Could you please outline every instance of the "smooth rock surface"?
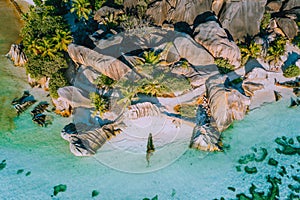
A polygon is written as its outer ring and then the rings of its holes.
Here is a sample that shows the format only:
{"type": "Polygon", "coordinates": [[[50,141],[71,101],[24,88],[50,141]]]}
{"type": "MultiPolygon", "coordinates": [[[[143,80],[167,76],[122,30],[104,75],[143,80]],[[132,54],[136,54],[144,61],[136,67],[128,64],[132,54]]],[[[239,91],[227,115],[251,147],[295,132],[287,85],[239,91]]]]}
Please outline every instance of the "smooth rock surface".
{"type": "Polygon", "coordinates": [[[237,67],[239,67],[241,62],[241,56],[240,51],[238,47],[234,42],[229,39],[227,34],[225,30],[221,27],[220,26],[217,21],[211,20],[213,21],[208,21],[204,23],[201,23],[195,28],[194,33],[194,37],[195,41],[203,46],[216,58],[222,57],[223,58],[228,60],[229,62],[237,67]]]}
{"type": "Polygon", "coordinates": [[[247,36],[253,36],[260,32],[260,23],[262,19],[267,1],[268,0],[241,0],[239,1],[227,1],[224,5],[220,14],[219,19],[224,29],[228,30],[235,40],[243,40],[247,36]]]}
{"type": "Polygon", "coordinates": [[[250,104],[250,99],[239,92],[235,89],[231,88],[227,88],[224,84],[227,77],[226,75],[217,75],[210,78],[206,82],[207,94],[209,102],[209,106],[211,110],[211,117],[215,120],[217,128],[221,132],[228,128],[234,120],[239,120],[243,119],[245,115],[250,104]]]}

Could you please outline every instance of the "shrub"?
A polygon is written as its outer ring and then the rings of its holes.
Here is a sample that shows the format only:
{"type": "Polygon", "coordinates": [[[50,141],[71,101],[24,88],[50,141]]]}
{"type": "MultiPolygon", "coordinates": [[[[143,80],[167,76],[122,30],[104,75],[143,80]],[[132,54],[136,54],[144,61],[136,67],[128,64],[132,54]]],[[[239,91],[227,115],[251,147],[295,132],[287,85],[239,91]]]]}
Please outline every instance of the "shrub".
{"type": "Polygon", "coordinates": [[[59,97],[57,91],[59,88],[64,87],[68,85],[69,85],[67,79],[65,77],[64,73],[61,71],[59,71],[55,73],[50,77],[49,86],[49,90],[51,97],[56,98],[58,98],[59,97]]]}
{"type": "Polygon", "coordinates": [[[290,65],[292,66],[287,67],[284,71],[283,73],[284,77],[291,78],[291,77],[295,77],[300,75],[300,71],[299,67],[295,65],[290,65]]]}
{"type": "Polygon", "coordinates": [[[273,41],[271,42],[267,52],[267,56],[266,58],[268,61],[275,60],[277,63],[281,55],[283,55],[285,52],[285,47],[287,39],[284,37],[278,37],[273,41]]]}
{"type": "Polygon", "coordinates": [[[215,64],[216,64],[218,68],[220,73],[222,74],[226,74],[232,71],[234,71],[235,66],[231,64],[230,64],[228,60],[223,58],[216,58],[215,60],[215,64]]]}
{"type": "Polygon", "coordinates": [[[107,110],[108,112],[109,106],[108,100],[103,96],[100,96],[100,95],[94,92],[93,92],[91,93],[90,94],[90,98],[92,102],[92,104],[95,108],[95,110],[94,114],[97,114],[95,113],[99,112],[99,115],[102,116],[107,110]]]}
{"type": "Polygon", "coordinates": [[[258,58],[261,54],[262,49],[262,45],[260,45],[254,42],[251,42],[249,45],[245,44],[243,44],[239,45],[240,51],[241,51],[242,61],[242,65],[245,65],[250,58],[258,58]]]}
{"type": "Polygon", "coordinates": [[[32,77],[38,79],[44,77],[44,76],[49,77],[50,77],[59,70],[63,69],[68,68],[68,65],[66,59],[62,58],[64,57],[60,55],[61,56],[56,55],[53,59],[53,60],[47,57],[41,57],[37,55],[31,55],[28,57],[28,61],[25,66],[26,72],[30,74],[31,76],[32,77]]]}
{"type": "Polygon", "coordinates": [[[103,74],[101,74],[101,76],[100,74],[94,82],[95,85],[97,85],[97,87],[102,88],[109,88],[113,86],[115,82],[114,80],[107,76],[103,74]]]}
{"type": "Polygon", "coordinates": [[[269,13],[264,13],[260,26],[261,31],[262,31],[266,30],[270,22],[271,18],[271,14],[269,13]]]}

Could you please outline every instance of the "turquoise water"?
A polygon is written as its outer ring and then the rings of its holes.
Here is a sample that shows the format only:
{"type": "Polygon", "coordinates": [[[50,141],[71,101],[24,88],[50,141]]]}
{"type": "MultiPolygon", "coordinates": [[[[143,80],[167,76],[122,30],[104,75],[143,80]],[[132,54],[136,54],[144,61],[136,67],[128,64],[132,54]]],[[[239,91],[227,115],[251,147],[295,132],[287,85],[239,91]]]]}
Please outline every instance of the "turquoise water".
{"type": "MultiPolygon", "coordinates": [[[[5,159],[6,167],[0,171],[0,199],[87,199],[91,199],[93,189],[99,191],[99,195],[92,199],[141,199],[158,195],[158,199],[181,199],[185,200],[223,198],[235,198],[236,194],[244,192],[248,195],[248,189],[252,183],[266,191],[269,186],[266,182],[265,176],[269,174],[273,176],[278,176],[279,166],[286,166],[289,177],[299,169],[299,155],[287,156],[276,153],[275,148],[279,146],[274,142],[275,138],[280,136],[294,137],[299,136],[300,125],[299,108],[288,109],[289,99],[264,106],[251,112],[244,120],[234,123],[233,127],[223,134],[226,151],[219,153],[205,153],[193,150],[188,150],[175,162],[164,168],[153,172],[136,174],[123,172],[112,169],[102,164],[95,157],[84,158],[76,157],[70,153],[68,143],[60,138],[60,131],[71,119],[58,117],[52,113],[47,113],[54,118],[53,124],[45,128],[38,126],[32,122],[29,113],[30,109],[18,117],[10,106],[10,102],[13,98],[22,94],[23,90],[29,90],[39,101],[48,100],[45,93],[40,90],[32,90],[26,83],[26,77],[24,69],[14,67],[4,56],[0,56],[0,93],[1,107],[0,122],[0,162],[5,159]],[[253,152],[253,147],[259,148],[264,146],[268,151],[268,158],[262,162],[253,162],[246,165],[257,167],[259,173],[251,175],[244,172],[237,172],[238,160],[241,156],[253,152]],[[60,184],[67,185],[67,190],[52,198],[53,187],[60,184]],[[278,168],[267,165],[267,160],[272,157],[280,162],[278,168]],[[236,193],[226,188],[230,186],[235,187],[236,193]],[[295,166],[293,170],[289,165],[295,166]]],[[[292,180],[285,176],[280,187],[280,199],[285,199],[290,192],[288,185],[292,180]]],[[[10,41],[1,35],[2,39],[1,54],[7,53],[10,41]]],[[[134,162],[124,163],[127,167],[134,166],[134,162]]]]}
{"type": "MultiPolygon", "coordinates": [[[[285,135],[291,138],[299,135],[300,122],[299,113],[299,108],[293,109],[287,108],[288,100],[283,101],[265,106],[252,112],[242,121],[236,122],[232,128],[224,133],[224,144],[231,146],[223,153],[210,153],[206,155],[199,151],[189,150],[177,161],[165,168],[151,173],[139,174],[120,172],[105,166],[92,157],[86,158],[75,157],[69,152],[68,143],[60,138],[60,130],[70,119],[55,117],[54,123],[46,128],[39,127],[31,122],[28,112],[14,119],[15,128],[9,131],[1,132],[0,139],[1,145],[0,150],[1,154],[0,159],[6,159],[7,166],[1,171],[0,188],[0,199],[51,199],[54,185],[67,184],[67,192],[59,193],[56,198],[61,199],[89,199],[93,190],[101,192],[95,199],[141,199],[145,197],[151,197],[158,195],[159,199],[211,199],[219,197],[235,198],[235,193],[227,189],[228,185],[236,188],[236,193],[247,192],[252,182],[266,189],[268,186],[265,180],[267,174],[275,175],[278,170],[268,166],[266,162],[260,163],[253,163],[260,171],[254,175],[249,175],[244,172],[237,172],[235,168],[238,164],[237,160],[243,155],[250,153],[252,147],[266,147],[269,153],[269,157],[273,157],[285,166],[292,164],[299,168],[296,164],[300,157],[295,156],[285,156],[277,154],[273,148],[277,147],[274,141],[275,137],[285,135]],[[18,169],[24,169],[23,173],[17,174],[18,169]],[[32,173],[28,176],[24,175],[28,171],[32,173]]],[[[282,185],[280,193],[284,198],[290,190],[286,186],[282,185]]],[[[128,165],[134,165],[134,163],[124,163],[128,165]]]]}

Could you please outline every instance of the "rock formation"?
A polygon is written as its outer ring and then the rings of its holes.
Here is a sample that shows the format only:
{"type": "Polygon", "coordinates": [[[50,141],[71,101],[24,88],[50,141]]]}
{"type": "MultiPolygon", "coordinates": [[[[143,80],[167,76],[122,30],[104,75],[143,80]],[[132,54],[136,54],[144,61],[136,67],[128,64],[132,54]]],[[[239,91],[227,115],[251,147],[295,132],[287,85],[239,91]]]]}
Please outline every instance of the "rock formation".
{"type": "Polygon", "coordinates": [[[203,46],[216,58],[222,57],[222,58],[226,59],[232,64],[236,66],[237,68],[240,67],[241,61],[241,54],[239,49],[237,45],[228,37],[228,33],[223,29],[217,21],[216,17],[214,16],[209,16],[205,21],[204,23],[201,23],[195,27],[194,32],[194,37],[195,41],[203,46]]]}
{"type": "Polygon", "coordinates": [[[241,0],[239,1],[227,1],[222,8],[222,12],[219,15],[219,19],[221,23],[223,28],[228,30],[232,35],[235,40],[243,40],[247,36],[254,36],[260,32],[260,23],[262,19],[265,10],[265,6],[268,0],[249,0],[245,1],[241,0]]]}
{"type": "Polygon", "coordinates": [[[243,119],[245,115],[250,104],[250,99],[239,92],[235,89],[226,87],[225,82],[228,76],[224,75],[217,75],[208,79],[206,83],[207,95],[212,118],[215,120],[217,129],[221,132],[228,128],[234,120],[239,120],[243,119]]]}
{"type": "Polygon", "coordinates": [[[221,135],[217,128],[213,118],[210,115],[210,109],[207,100],[202,103],[204,104],[199,106],[196,118],[197,118],[197,120],[190,143],[190,148],[193,148],[206,151],[219,151],[222,149],[221,144],[220,137],[221,135]]]}
{"type": "Polygon", "coordinates": [[[94,155],[97,151],[106,141],[120,133],[122,130],[119,126],[114,124],[104,125],[103,127],[92,130],[82,131],[78,132],[75,125],[70,124],[66,126],[65,126],[63,130],[62,131],[62,137],[70,142],[70,149],[73,154],[77,156],[89,156],[94,155]]]}
{"type": "Polygon", "coordinates": [[[12,100],[11,105],[13,105],[16,110],[18,115],[25,111],[26,109],[36,102],[35,98],[27,91],[23,91],[25,92],[23,93],[22,97],[13,99],[13,102],[12,100]]]}
{"type": "Polygon", "coordinates": [[[24,52],[23,53],[23,49],[21,45],[13,44],[12,43],[10,50],[6,55],[8,57],[13,61],[15,66],[24,66],[26,64],[27,60],[27,58],[24,52]]]}
{"type": "Polygon", "coordinates": [[[93,67],[94,69],[107,76],[115,80],[119,80],[121,78],[131,69],[122,62],[116,58],[109,56],[101,54],[95,51],[85,47],[73,44],[70,44],[68,48],[68,52],[73,61],[80,64],[93,67]]]}
{"type": "Polygon", "coordinates": [[[155,105],[149,102],[143,102],[145,103],[140,103],[129,106],[127,111],[124,113],[124,117],[127,119],[133,120],[136,119],[148,116],[157,116],[161,113],[160,112],[159,108],[155,105]]]}

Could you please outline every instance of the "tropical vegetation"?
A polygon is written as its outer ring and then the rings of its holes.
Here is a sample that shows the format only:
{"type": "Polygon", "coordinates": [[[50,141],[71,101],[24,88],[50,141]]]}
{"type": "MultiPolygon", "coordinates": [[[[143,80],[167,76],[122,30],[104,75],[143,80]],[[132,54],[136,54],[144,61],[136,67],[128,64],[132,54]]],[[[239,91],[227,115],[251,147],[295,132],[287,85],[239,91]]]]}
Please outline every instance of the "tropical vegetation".
{"type": "Polygon", "coordinates": [[[215,64],[216,64],[218,68],[220,73],[222,74],[226,74],[232,71],[234,71],[234,67],[235,69],[234,65],[230,64],[228,60],[223,58],[216,58],[215,60],[215,64]]]}
{"type": "Polygon", "coordinates": [[[67,78],[66,80],[64,72],[63,70],[59,70],[51,75],[49,83],[49,90],[51,97],[56,98],[60,97],[59,96],[57,92],[58,89],[65,86],[69,84],[67,78]]]}
{"type": "Polygon", "coordinates": [[[286,78],[290,78],[299,76],[300,74],[300,68],[298,66],[294,65],[290,65],[290,66],[285,69],[284,68],[283,74],[286,78]]]}
{"type": "Polygon", "coordinates": [[[68,62],[67,47],[72,41],[71,31],[69,31],[69,27],[63,17],[60,15],[62,11],[58,9],[64,9],[62,2],[57,0],[57,6],[53,5],[50,0],[43,1],[39,0],[35,0],[35,6],[31,6],[29,12],[23,15],[24,25],[21,31],[22,41],[25,48],[25,53],[29,59],[25,66],[27,73],[33,78],[38,79],[42,77],[46,77],[50,78],[49,88],[51,96],[55,98],[57,94],[56,90],[60,87],[62,87],[68,84],[64,76],[63,68],[64,69],[68,68],[68,62]]]}
{"type": "Polygon", "coordinates": [[[90,97],[92,104],[95,108],[95,112],[92,114],[97,115],[98,113],[100,117],[101,116],[107,111],[108,111],[109,107],[109,103],[107,98],[103,96],[98,94],[99,93],[92,92],[91,94],[90,92],[90,97]]]}
{"type": "Polygon", "coordinates": [[[287,40],[285,37],[276,37],[274,41],[270,42],[269,49],[268,47],[266,59],[268,61],[275,61],[276,64],[280,59],[280,55],[281,57],[285,52],[285,48],[287,40]]]}
{"type": "Polygon", "coordinates": [[[112,88],[112,87],[115,83],[115,81],[109,77],[103,74],[102,74],[98,76],[94,82],[95,85],[99,88],[103,89],[107,89],[112,88]]]}
{"type": "Polygon", "coordinates": [[[92,11],[91,7],[91,3],[87,0],[72,0],[71,3],[71,7],[70,11],[71,13],[75,13],[79,20],[88,20],[90,15],[92,11]]]}
{"type": "Polygon", "coordinates": [[[254,58],[254,59],[258,58],[261,54],[262,49],[262,45],[256,43],[252,41],[250,44],[244,43],[245,44],[240,44],[238,45],[240,49],[242,58],[242,65],[245,65],[250,58],[254,58]]]}

